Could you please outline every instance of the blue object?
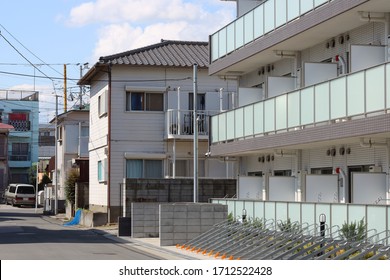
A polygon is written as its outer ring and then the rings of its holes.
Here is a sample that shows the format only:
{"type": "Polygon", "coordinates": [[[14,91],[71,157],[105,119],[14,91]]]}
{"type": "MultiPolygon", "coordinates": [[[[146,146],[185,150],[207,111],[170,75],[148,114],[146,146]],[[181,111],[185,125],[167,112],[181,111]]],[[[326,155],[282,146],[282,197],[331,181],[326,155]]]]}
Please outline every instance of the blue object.
{"type": "Polygon", "coordinates": [[[75,214],[74,218],[70,221],[62,225],[66,226],[70,226],[77,225],[81,222],[80,221],[82,211],[82,209],[78,209],[75,214]]]}

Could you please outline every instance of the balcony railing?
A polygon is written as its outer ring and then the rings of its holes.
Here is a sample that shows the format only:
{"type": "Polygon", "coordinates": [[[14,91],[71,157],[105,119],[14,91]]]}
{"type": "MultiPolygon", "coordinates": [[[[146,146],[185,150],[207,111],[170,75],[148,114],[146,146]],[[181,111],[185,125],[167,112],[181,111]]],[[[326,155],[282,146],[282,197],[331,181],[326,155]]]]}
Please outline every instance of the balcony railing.
{"type": "Polygon", "coordinates": [[[14,127],[14,131],[30,131],[31,128],[30,125],[31,124],[30,121],[26,120],[10,120],[9,119],[8,124],[13,126],[14,127]]]}
{"type": "Polygon", "coordinates": [[[232,52],[253,41],[278,28],[310,11],[311,11],[324,4],[335,0],[268,0],[263,3],[218,31],[211,36],[211,61],[214,61],[232,52]]]}
{"type": "MultiPolygon", "coordinates": [[[[193,110],[183,110],[171,109],[167,111],[166,117],[167,123],[167,127],[166,132],[167,130],[168,137],[178,136],[193,135],[194,131],[193,116],[193,110]]],[[[198,135],[203,136],[207,136],[209,133],[209,116],[219,113],[218,111],[206,111],[201,110],[197,111],[198,131],[198,135]]]]}
{"type": "Polygon", "coordinates": [[[30,155],[10,155],[9,157],[9,161],[30,161],[31,158],[30,155]]]}
{"type": "Polygon", "coordinates": [[[292,130],[297,130],[320,123],[345,121],[356,116],[365,116],[369,114],[384,114],[390,107],[390,62],[344,76],[285,94],[219,114],[211,118],[212,126],[212,143],[228,141],[242,138],[258,136],[292,130]]]}
{"type": "Polygon", "coordinates": [[[0,100],[22,101],[39,101],[39,92],[35,91],[15,90],[0,90],[0,100]]]}

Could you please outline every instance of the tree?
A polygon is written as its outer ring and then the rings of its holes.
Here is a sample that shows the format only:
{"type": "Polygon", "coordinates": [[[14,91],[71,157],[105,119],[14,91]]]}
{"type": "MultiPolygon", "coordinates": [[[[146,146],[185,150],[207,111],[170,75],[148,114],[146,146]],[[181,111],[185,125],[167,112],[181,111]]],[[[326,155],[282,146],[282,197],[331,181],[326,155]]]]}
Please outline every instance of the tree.
{"type": "Polygon", "coordinates": [[[71,169],[68,173],[67,178],[65,182],[65,193],[66,199],[69,203],[73,205],[75,202],[75,186],[78,181],[80,176],[78,170],[76,169],[71,169]]]}

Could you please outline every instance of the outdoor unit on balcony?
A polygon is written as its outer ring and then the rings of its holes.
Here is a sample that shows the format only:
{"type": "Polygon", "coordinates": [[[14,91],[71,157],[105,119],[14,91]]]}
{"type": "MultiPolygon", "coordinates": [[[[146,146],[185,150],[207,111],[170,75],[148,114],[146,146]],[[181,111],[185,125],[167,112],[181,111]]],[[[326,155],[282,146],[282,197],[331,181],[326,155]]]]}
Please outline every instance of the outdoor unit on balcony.
{"type": "Polygon", "coordinates": [[[369,168],[369,172],[374,173],[378,173],[382,172],[382,167],[380,166],[370,166],[369,168]]]}

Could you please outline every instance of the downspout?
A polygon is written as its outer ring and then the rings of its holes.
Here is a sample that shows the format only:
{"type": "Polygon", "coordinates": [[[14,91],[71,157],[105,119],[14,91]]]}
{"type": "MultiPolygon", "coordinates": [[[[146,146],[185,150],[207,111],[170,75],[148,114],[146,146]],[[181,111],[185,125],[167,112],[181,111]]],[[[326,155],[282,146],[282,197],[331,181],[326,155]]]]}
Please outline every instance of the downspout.
{"type": "Polygon", "coordinates": [[[108,66],[108,95],[107,99],[108,99],[107,105],[108,121],[108,129],[107,142],[108,148],[107,169],[107,191],[108,195],[107,196],[108,198],[107,205],[108,223],[111,223],[111,215],[110,211],[111,205],[110,201],[111,199],[110,179],[111,163],[111,102],[112,80],[112,76],[111,72],[112,68],[111,62],[108,66]]]}

